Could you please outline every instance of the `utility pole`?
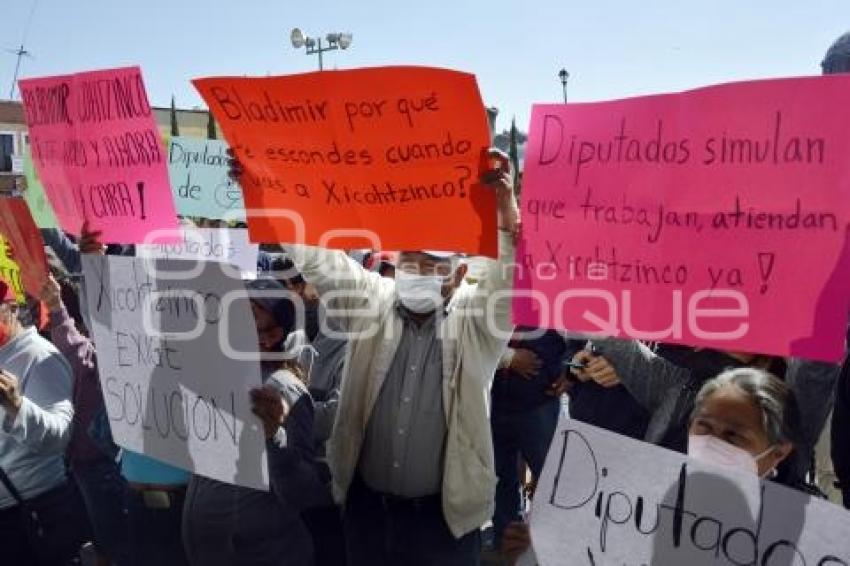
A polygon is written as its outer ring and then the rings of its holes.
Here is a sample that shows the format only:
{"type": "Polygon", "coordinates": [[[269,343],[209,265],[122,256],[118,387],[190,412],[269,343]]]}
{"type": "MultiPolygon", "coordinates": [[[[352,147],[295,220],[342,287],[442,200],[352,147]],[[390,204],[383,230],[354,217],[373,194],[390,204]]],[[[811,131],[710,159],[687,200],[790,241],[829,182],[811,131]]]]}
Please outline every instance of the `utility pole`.
{"type": "Polygon", "coordinates": [[[23,43],[16,50],[6,50],[10,53],[17,56],[17,59],[14,74],[9,93],[9,98],[11,101],[14,97],[15,88],[20,70],[22,58],[27,57],[32,58],[31,53],[25,49],[23,43]]]}

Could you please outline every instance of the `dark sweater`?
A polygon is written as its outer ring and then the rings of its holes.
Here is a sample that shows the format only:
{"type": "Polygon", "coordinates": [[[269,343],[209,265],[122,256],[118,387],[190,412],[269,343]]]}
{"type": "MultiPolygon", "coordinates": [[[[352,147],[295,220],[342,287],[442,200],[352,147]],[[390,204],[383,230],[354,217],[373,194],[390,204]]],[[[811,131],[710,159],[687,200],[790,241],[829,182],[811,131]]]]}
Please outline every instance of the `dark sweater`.
{"type": "Polygon", "coordinates": [[[73,393],[74,418],[71,438],[68,447],[68,455],[72,462],[92,461],[105,457],[104,453],[88,434],[94,417],[104,409],[104,402],[97,370],[95,349],[91,341],[79,332],[73,320],[63,306],[62,310],[50,313],[51,331],[51,340],[56,347],[67,359],[72,369],[74,382],[73,393]]]}
{"type": "Polygon", "coordinates": [[[638,404],[625,387],[621,385],[610,388],[603,387],[591,381],[574,383],[569,392],[569,411],[570,417],[588,424],[640,440],[645,436],[649,421],[649,414],[645,408],[638,404]]]}
{"type": "Polygon", "coordinates": [[[850,362],[844,362],[837,386],[835,403],[831,426],[831,454],[834,468],[843,496],[844,506],[850,509],[850,362]]]}
{"type": "MultiPolygon", "coordinates": [[[[578,344],[571,347],[560,333],[548,329],[541,337],[530,339],[512,339],[509,344],[511,348],[533,350],[543,365],[532,379],[525,379],[510,369],[500,369],[496,373],[492,388],[492,411],[520,412],[530,410],[554,398],[546,393],[552,384],[563,373],[563,361],[578,350],[578,344]]],[[[517,327],[516,332],[531,331],[526,327],[517,327]]]]}
{"type": "Polygon", "coordinates": [[[265,380],[279,391],[291,408],[284,425],[287,440],[282,448],[273,440],[267,441],[269,475],[271,490],[267,492],[224,483],[196,475],[190,482],[184,507],[183,526],[184,544],[190,563],[196,566],[303,566],[312,565],[313,549],[310,535],[299,512],[310,507],[328,504],[329,494],[319,479],[313,451],[313,405],[306,388],[290,371],[278,370],[265,380]]]}

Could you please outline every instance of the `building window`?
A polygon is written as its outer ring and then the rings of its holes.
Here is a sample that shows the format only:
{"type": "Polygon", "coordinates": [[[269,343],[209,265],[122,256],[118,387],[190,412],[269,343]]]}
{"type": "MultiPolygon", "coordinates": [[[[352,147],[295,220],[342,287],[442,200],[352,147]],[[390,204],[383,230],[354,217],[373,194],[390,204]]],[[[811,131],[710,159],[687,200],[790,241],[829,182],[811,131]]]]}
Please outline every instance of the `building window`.
{"type": "Polygon", "coordinates": [[[0,133],[0,172],[12,172],[12,157],[14,153],[14,136],[10,133],[0,133]]]}

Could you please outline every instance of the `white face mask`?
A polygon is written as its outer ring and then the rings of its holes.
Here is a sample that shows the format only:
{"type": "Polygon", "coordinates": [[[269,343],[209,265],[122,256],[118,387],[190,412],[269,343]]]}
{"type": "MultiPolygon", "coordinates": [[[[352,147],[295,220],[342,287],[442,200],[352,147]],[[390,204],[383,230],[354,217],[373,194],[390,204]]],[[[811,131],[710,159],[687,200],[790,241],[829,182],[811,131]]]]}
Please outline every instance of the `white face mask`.
{"type": "Polygon", "coordinates": [[[445,279],[439,275],[428,276],[411,274],[399,269],[395,279],[396,291],[403,306],[414,313],[424,314],[434,311],[443,303],[442,290],[445,279]]]}
{"type": "Polygon", "coordinates": [[[769,448],[755,457],[745,450],[711,435],[690,435],[688,443],[688,456],[700,461],[724,467],[746,471],[758,475],[758,461],[772,451],[773,447],[769,448]]]}

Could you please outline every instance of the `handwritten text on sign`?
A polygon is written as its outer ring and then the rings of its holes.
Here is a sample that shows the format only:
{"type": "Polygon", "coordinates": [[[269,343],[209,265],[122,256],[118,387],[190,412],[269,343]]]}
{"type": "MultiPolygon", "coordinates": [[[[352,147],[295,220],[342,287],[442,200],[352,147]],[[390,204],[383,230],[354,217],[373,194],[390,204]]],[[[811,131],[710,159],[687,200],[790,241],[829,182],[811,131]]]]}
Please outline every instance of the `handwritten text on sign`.
{"type": "Polygon", "coordinates": [[[18,300],[22,302],[26,293],[36,297],[40,296],[41,289],[47,277],[47,262],[42,237],[23,198],[15,197],[13,198],[0,198],[0,239],[2,243],[0,250],[0,276],[14,288],[18,300]],[[14,258],[9,258],[7,252],[7,245],[11,245],[14,258]]]}
{"type": "Polygon", "coordinates": [[[216,262],[226,265],[233,265],[236,269],[231,272],[225,268],[225,273],[238,278],[252,279],[256,278],[259,246],[249,242],[247,230],[243,229],[213,228],[194,228],[183,226],[181,230],[180,240],[176,242],[172,241],[165,243],[148,243],[136,245],[136,257],[159,259],[176,259],[192,261],[193,270],[187,270],[187,275],[201,266],[201,262],[216,262]]]}
{"type": "Polygon", "coordinates": [[[562,419],[553,441],[535,495],[531,520],[533,547],[541,566],[572,565],[602,566],[617,565],[735,565],[788,566],[799,564],[839,566],[850,564],[850,545],[845,534],[850,527],[850,515],[843,508],[769,481],[762,482],[753,474],[708,466],[679,454],[572,420],[562,419]]]}
{"type": "Polygon", "coordinates": [[[364,246],[386,249],[447,249],[493,256],[496,251],[494,196],[476,184],[482,152],[490,144],[486,116],[474,76],[454,71],[426,68],[388,67],[265,78],[208,78],[194,81],[247,171],[242,181],[252,240],[264,242],[291,242],[343,247],[364,246]],[[353,230],[370,231],[378,241],[352,235],[353,230]],[[303,225],[290,216],[297,212],[303,225]],[[274,211],[285,208],[290,214],[274,211]]]}
{"type": "Polygon", "coordinates": [[[134,67],[34,79],[22,80],[19,84],[28,126],[33,162],[62,229],[77,235],[84,220],[88,220],[92,228],[102,231],[104,242],[129,243],[141,242],[148,230],[174,228],[176,220],[167,172],[165,152],[146,93],[140,70],[134,67]]]}
{"type": "Polygon", "coordinates": [[[154,260],[156,279],[146,272],[144,259],[127,257],[82,255],[90,318],[98,351],[98,369],[113,436],[120,445],[187,470],[225,482],[266,490],[268,481],[264,440],[256,418],[251,412],[249,390],[262,382],[258,360],[238,360],[224,353],[223,340],[240,352],[257,351],[257,333],[248,301],[228,302],[236,293],[245,293],[240,281],[223,273],[213,262],[202,263],[203,271],[194,278],[178,277],[186,269],[181,260],[154,260]]]}
{"type": "Polygon", "coordinates": [[[245,221],[244,204],[240,187],[228,177],[227,144],[221,141],[189,138],[185,137],[172,137],[168,143],[168,166],[177,212],[181,215],[215,219],[238,220],[245,221]]]}
{"type": "Polygon", "coordinates": [[[835,360],[843,354],[848,283],[850,250],[845,249],[845,229],[850,219],[850,107],[845,103],[850,76],[748,82],[711,87],[680,94],[654,96],[601,103],[534,107],[526,159],[522,207],[525,227],[516,286],[526,297],[515,300],[515,319],[521,323],[726,349],[835,360]]]}

